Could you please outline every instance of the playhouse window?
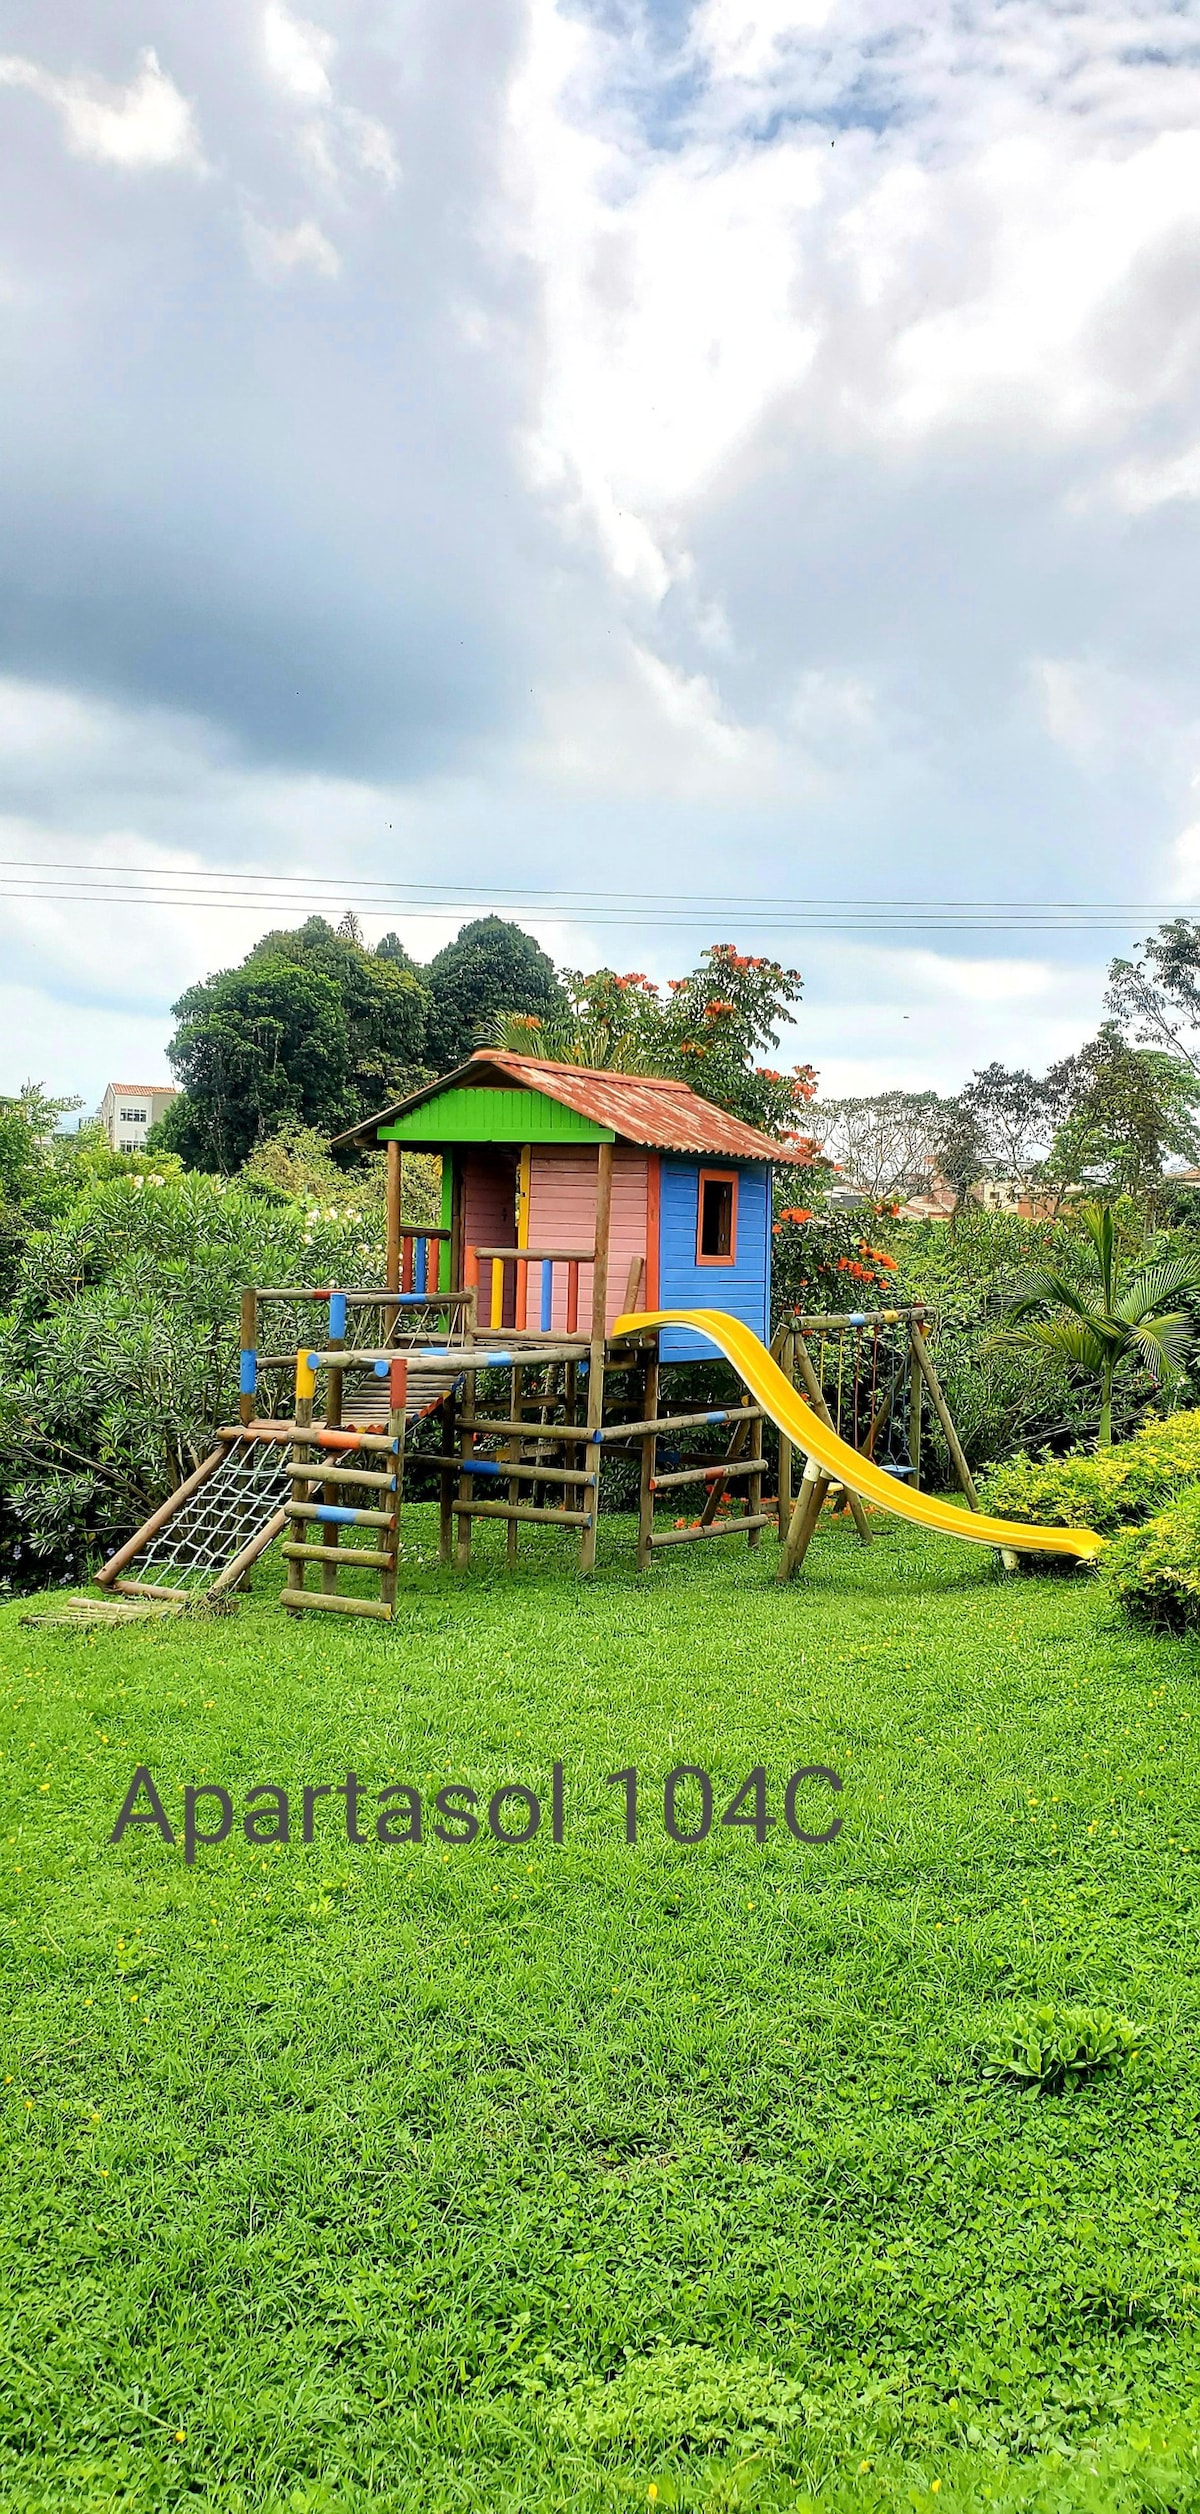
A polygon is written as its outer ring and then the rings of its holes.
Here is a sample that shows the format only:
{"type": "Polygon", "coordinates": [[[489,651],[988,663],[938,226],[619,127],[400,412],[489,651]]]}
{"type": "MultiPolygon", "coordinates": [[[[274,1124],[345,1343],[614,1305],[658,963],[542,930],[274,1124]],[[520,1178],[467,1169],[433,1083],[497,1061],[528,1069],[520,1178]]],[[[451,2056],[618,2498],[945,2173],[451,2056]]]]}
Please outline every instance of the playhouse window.
{"type": "Polygon", "coordinates": [[[736,1258],[737,1172],[700,1171],[696,1262],[703,1264],[733,1264],[736,1258]]]}

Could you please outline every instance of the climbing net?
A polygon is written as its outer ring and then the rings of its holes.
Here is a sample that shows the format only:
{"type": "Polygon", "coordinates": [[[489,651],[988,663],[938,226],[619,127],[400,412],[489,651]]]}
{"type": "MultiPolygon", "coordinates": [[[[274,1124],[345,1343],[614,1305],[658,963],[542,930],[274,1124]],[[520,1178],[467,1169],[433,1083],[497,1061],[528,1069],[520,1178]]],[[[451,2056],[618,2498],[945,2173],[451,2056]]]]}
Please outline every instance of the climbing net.
{"type": "Polygon", "coordinates": [[[128,1566],[131,1578],[157,1586],[204,1590],[291,1499],[288,1444],[264,1439],[233,1440],[221,1462],[128,1566]]]}

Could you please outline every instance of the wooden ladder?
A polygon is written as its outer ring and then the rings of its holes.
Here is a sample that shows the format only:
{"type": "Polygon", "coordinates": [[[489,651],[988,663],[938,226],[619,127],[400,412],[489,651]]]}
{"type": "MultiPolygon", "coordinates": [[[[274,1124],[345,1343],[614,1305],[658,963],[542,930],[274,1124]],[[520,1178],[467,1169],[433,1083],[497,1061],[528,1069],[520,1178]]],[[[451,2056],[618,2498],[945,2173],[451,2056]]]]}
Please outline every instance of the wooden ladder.
{"type": "Polygon", "coordinates": [[[388,1363],[388,1432],[341,1428],[341,1370],[329,1365],[326,1422],[312,1426],[318,1359],[304,1350],[297,1354],[290,1468],[292,1483],[288,1541],[281,1547],[289,1569],[280,1601],[290,1613],[314,1610],[390,1621],[394,1615],[399,1514],[402,1494],[407,1393],[407,1358],[393,1357],[388,1363]],[[340,1569],[370,1569],[378,1574],[378,1598],[347,1595],[337,1588],[340,1569]],[[364,1530],[369,1540],[360,1546],[341,1543],[344,1531],[364,1530]],[[309,1568],[320,1572],[320,1588],[307,1585],[309,1568]]]}

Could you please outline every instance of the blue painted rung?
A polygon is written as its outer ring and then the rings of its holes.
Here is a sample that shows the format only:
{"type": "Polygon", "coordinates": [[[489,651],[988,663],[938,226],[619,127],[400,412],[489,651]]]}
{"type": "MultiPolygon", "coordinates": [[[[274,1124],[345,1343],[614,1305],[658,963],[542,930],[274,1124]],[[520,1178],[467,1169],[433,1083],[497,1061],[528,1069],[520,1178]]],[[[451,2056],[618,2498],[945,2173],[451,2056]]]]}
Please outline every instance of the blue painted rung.
{"type": "Polygon", "coordinates": [[[257,1386],[257,1354],[255,1348],[242,1348],[240,1358],[239,1381],[239,1392],[243,1395],[255,1395],[257,1386]]]}
{"type": "Polygon", "coordinates": [[[493,1461],[475,1460],[462,1460],[460,1469],[463,1473],[483,1476],[498,1477],[502,1471],[500,1465],[493,1461]]]}
{"type": "Polygon", "coordinates": [[[552,1325],[553,1283],[553,1271],[552,1260],[542,1259],[540,1271],[540,1327],[542,1332],[549,1332],[552,1325]]]}
{"type": "Polygon", "coordinates": [[[345,1338],[347,1309],[346,1296],[342,1291],[330,1294],[329,1306],[328,1329],[330,1341],[335,1342],[345,1338]]]}
{"type": "Polygon", "coordinates": [[[315,1510],[318,1521],[328,1524],[352,1526],[359,1524],[360,1513],[356,1509],[327,1505],[318,1505],[315,1510]]]}

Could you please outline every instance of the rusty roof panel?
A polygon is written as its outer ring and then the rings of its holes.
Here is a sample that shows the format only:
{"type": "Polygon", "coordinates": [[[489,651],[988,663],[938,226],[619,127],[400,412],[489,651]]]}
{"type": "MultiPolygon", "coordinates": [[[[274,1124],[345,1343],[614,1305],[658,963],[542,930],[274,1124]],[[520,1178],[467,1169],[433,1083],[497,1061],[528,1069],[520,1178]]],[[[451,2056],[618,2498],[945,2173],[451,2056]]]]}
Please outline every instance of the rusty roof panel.
{"type": "Polygon", "coordinates": [[[785,1148],[675,1080],[526,1059],[493,1050],[480,1059],[613,1131],[624,1140],[654,1148],[761,1161],[779,1161],[785,1148]]]}
{"type": "Polygon", "coordinates": [[[436,1123],[432,1105],[444,1091],[472,1086],[515,1085],[537,1092],[609,1130],[625,1141],[663,1150],[759,1161],[792,1162],[805,1156],[794,1142],[775,1142],[677,1081],[531,1059],[496,1050],[480,1050],[464,1065],[335,1138],[335,1148],[376,1141],[379,1130],[419,1107],[429,1108],[436,1123]]]}

